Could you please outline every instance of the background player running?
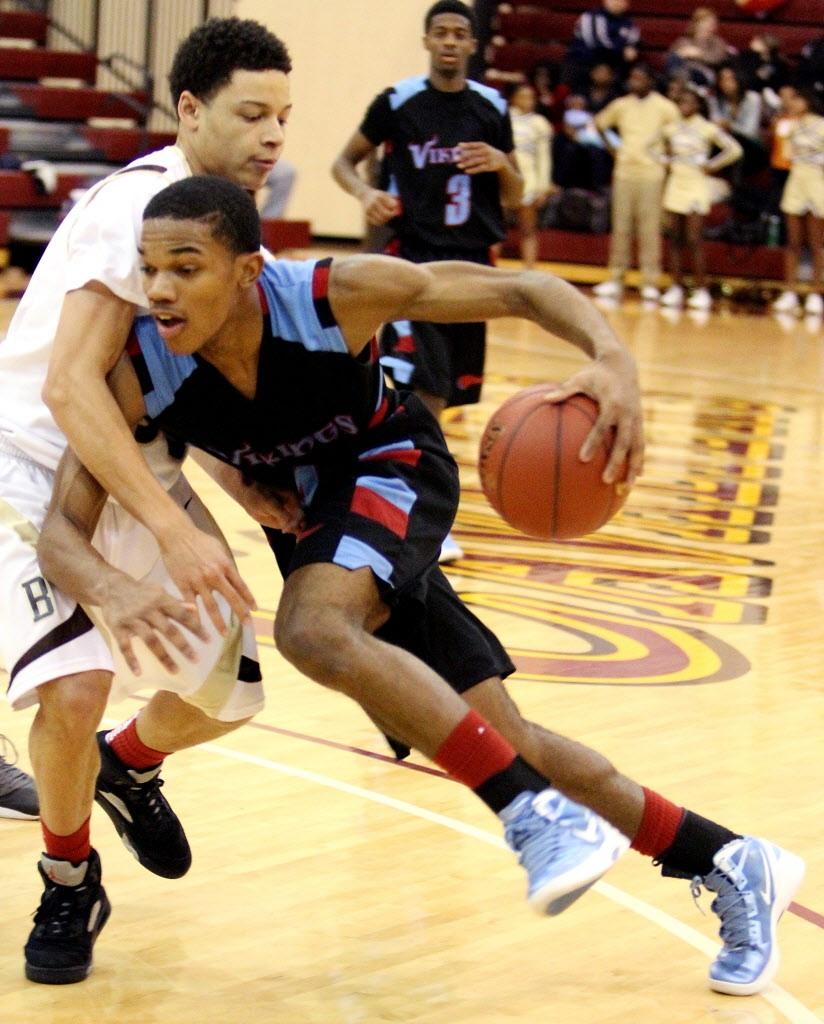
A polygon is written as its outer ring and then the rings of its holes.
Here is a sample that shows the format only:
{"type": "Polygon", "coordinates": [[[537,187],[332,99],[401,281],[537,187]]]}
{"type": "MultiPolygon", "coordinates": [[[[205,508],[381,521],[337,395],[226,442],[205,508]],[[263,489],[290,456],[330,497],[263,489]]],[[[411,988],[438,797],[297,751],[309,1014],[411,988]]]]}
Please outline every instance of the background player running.
{"type": "MultiPolygon", "coordinates": [[[[472,10],[459,0],[439,0],[426,13],[424,43],[430,57],[429,73],[400,81],[379,95],[333,165],[333,176],[343,189],[360,200],[370,225],[391,224],[396,234],[390,251],[415,263],[458,259],[485,265],[492,263],[491,247],[505,235],[502,205],[518,209],[524,187],[517,165],[507,103],[496,90],[467,79],[467,65],[477,46],[472,10]],[[389,176],[388,192],[369,186],[359,175],[356,168],[380,146],[384,146],[384,177],[389,176]]],[[[484,374],[486,323],[444,324],[401,318],[387,325],[381,333],[382,364],[399,387],[411,387],[437,418],[447,406],[478,403],[484,374]]],[[[442,562],[461,557],[462,553],[450,534],[442,551],[442,562]]]]}

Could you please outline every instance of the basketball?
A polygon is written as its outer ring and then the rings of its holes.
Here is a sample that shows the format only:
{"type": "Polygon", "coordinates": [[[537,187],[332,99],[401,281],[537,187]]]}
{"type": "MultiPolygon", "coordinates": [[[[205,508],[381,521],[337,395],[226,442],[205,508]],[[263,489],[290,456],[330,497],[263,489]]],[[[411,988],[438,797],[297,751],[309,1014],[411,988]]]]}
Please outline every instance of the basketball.
{"type": "MultiPolygon", "coordinates": [[[[556,385],[545,383],[520,391],[501,406],[487,424],[480,444],[479,469],[482,488],[490,504],[510,525],[533,537],[550,540],[574,539],[596,531],[618,511],[626,497],[625,488],[617,483],[605,484],[601,478],[609,457],[614,429],[587,464],[580,460],[579,451],[598,416],[598,405],[584,394],[576,394],[559,403],[548,403],[544,398],[556,385]]],[[[626,465],[619,479],[626,477],[626,465]]]]}

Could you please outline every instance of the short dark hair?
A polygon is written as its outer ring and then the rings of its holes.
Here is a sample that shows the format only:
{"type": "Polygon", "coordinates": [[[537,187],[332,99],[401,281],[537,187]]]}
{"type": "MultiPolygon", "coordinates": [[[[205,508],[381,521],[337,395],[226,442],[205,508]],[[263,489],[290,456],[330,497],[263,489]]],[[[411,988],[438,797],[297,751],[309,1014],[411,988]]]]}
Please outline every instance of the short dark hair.
{"type": "Polygon", "coordinates": [[[461,0],[438,0],[429,9],[425,15],[424,26],[425,32],[429,31],[433,19],[439,15],[446,14],[454,14],[462,16],[468,20],[473,37],[475,36],[476,31],[474,14],[471,8],[461,0]]]}
{"type": "Polygon", "coordinates": [[[169,82],[173,100],[176,106],[183,91],[187,91],[207,102],[218,91],[227,84],[235,70],[274,70],[290,73],[292,65],[285,43],[255,20],[233,18],[211,18],[190,33],[177,49],[169,76],[169,82]]]}
{"type": "Polygon", "coordinates": [[[143,221],[162,218],[206,222],[210,227],[213,237],[223,244],[236,256],[259,250],[261,243],[260,219],[253,199],[246,191],[226,179],[214,176],[193,176],[174,183],[156,194],[144,208],[143,221]]]}

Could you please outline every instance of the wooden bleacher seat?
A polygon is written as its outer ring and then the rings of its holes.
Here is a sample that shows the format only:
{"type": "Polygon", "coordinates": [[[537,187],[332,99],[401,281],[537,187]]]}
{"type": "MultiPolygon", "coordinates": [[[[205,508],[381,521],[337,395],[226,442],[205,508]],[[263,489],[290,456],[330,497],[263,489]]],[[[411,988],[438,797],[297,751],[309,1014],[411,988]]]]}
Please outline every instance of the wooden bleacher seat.
{"type": "Polygon", "coordinates": [[[31,40],[41,46],[45,46],[50,21],[47,15],[35,13],[15,11],[11,12],[0,12],[0,38],[14,38],[31,40]]]}
{"type": "Polygon", "coordinates": [[[36,81],[49,77],[65,79],[74,79],[91,85],[96,81],[97,67],[97,58],[93,53],[14,47],[0,47],[0,80],[11,80],[36,81]]]}
{"type": "Polygon", "coordinates": [[[148,108],[149,98],[147,93],[140,91],[125,93],[102,92],[90,87],[59,88],[27,83],[8,83],[0,89],[0,113],[4,117],[33,117],[46,120],[83,121],[97,117],[118,118],[132,120],[142,120],[148,108]]]}

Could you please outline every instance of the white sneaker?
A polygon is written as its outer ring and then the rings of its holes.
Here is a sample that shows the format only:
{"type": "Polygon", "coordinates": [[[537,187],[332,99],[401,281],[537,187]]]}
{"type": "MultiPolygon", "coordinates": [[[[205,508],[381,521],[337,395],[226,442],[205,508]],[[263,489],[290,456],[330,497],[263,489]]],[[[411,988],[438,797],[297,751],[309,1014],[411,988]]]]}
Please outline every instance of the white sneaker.
{"type": "Polygon", "coordinates": [[[687,305],[692,309],[705,310],[710,310],[712,303],[710,292],[705,288],[699,288],[691,295],[687,301],[687,305]]]}
{"type": "Polygon", "coordinates": [[[807,315],[820,316],[824,313],[824,300],[819,293],[810,292],[807,296],[804,306],[804,310],[807,315]]]}
{"type": "Polygon", "coordinates": [[[662,296],[660,300],[661,305],[665,307],[678,308],[683,307],[684,297],[683,287],[677,285],[671,285],[662,296]]]}
{"type": "Polygon", "coordinates": [[[786,289],[772,305],[773,311],[780,313],[793,313],[797,311],[799,306],[799,299],[796,293],[786,289]]]}
{"type": "Polygon", "coordinates": [[[593,288],[593,294],[600,298],[615,299],[620,299],[623,294],[623,286],[619,281],[613,280],[609,280],[599,284],[593,288]]]}
{"type": "Polygon", "coordinates": [[[450,532],[443,541],[438,561],[443,564],[459,560],[464,557],[464,551],[456,541],[450,532]]]}
{"type": "Polygon", "coordinates": [[[658,288],[654,286],[646,285],[641,288],[640,295],[642,301],[646,302],[657,303],[660,298],[660,292],[658,288]]]}

